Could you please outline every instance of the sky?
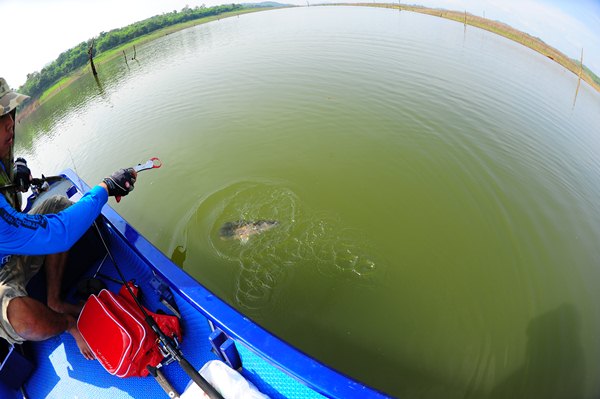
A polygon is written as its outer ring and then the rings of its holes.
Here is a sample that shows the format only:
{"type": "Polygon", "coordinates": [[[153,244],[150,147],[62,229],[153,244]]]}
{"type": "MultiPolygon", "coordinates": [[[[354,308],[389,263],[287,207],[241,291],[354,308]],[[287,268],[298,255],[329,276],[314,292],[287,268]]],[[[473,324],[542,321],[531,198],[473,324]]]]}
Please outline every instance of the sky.
{"type": "MultiPolygon", "coordinates": [[[[194,7],[204,5],[209,6],[223,4],[222,0],[37,0],[0,0],[0,26],[2,30],[2,48],[0,52],[0,77],[4,77],[12,88],[17,88],[25,82],[27,74],[39,71],[47,64],[56,59],[60,53],[105,31],[121,27],[152,16],[181,9],[186,6],[194,7]]],[[[461,11],[465,10],[473,14],[500,21],[540,38],[572,58],[579,59],[583,48],[585,65],[600,75],[600,0],[399,0],[404,4],[415,4],[461,11]]],[[[283,3],[299,5],[306,5],[306,0],[277,0],[283,3]]],[[[335,0],[311,0],[311,5],[335,0]]],[[[394,2],[398,0],[376,0],[394,2]]]]}

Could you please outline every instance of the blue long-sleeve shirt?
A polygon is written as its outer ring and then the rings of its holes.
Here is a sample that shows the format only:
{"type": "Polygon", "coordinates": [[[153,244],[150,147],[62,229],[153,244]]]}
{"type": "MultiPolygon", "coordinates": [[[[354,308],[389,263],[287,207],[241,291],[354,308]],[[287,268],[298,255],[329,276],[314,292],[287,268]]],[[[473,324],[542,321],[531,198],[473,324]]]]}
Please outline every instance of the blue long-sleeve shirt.
{"type": "Polygon", "coordinates": [[[87,230],[99,215],[102,208],[108,199],[108,194],[102,186],[95,186],[78,201],[66,209],[56,214],[42,215],[35,215],[25,214],[17,211],[10,206],[3,195],[0,195],[0,268],[4,266],[9,259],[11,255],[44,255],[63,252],[69,249],[87,230]]]}

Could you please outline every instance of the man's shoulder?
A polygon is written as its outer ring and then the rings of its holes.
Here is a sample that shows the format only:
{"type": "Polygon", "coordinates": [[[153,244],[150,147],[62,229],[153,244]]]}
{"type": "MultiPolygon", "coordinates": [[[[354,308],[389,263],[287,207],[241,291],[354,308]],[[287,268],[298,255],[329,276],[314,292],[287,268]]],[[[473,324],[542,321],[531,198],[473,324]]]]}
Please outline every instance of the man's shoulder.
{"type": "Polygon", "coordinates": [[[11,206],[3,194],[3,193],[0,192],[0,207],[2,208],[7,207],[12,208],[11,206]]]}

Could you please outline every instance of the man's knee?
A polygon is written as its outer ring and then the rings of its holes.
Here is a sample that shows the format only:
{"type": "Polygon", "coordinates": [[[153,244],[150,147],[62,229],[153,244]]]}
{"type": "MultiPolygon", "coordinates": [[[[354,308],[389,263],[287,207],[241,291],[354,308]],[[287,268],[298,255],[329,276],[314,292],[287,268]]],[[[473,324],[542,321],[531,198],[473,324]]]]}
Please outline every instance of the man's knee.
{"type": "Polygon", "coordinates": [[[17,297],[10,300],[7,309],[7,317],[10,324],[18,335],[24,337],[23,334],[27,335],[27,331],[31,329],[30,327],[33,323],[33,317],[30,313],[26,301],[23,299],[26,297],[17,297]]]}
{"type": "Polygon", "coordinates": [[[42,205],[35,206],[31,209],[30,214],[54,214],[59,212],[67,208],[74,203],[67,198],[59,195],[55,195],[47,199],[40,204],[42,205]]]}
{"type": "Polygon", "coordinates": [[[44,340],[61,333],[68,328],[68,321],[65,316],[53,311],[40,302],[29,297],[15,297],[9,303],[7,309],[7,316],[10,324],[17,334],[25,340],[37,341],[44,340]]]}

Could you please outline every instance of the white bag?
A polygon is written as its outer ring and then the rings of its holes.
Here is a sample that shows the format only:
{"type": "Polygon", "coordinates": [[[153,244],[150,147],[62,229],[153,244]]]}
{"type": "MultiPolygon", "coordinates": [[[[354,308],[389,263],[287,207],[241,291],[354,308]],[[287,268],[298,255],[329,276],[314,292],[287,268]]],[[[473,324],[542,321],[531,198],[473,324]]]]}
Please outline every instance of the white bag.
{"type": "MultiPolygon", "coordinates": [[[[213,360],[206,363],[200,371],[201,376],[210,384],[226,399],[269,399],[269,397],[259,392],[255,386],[244,378],[240,373],[232,369],[224,363],[218,360],[213,360]]],[[[201,390],[198,385],[191,381],[186,388],[184,392],[180,397],[182,399],[202,399],[207,397],[201,390]]]]}

